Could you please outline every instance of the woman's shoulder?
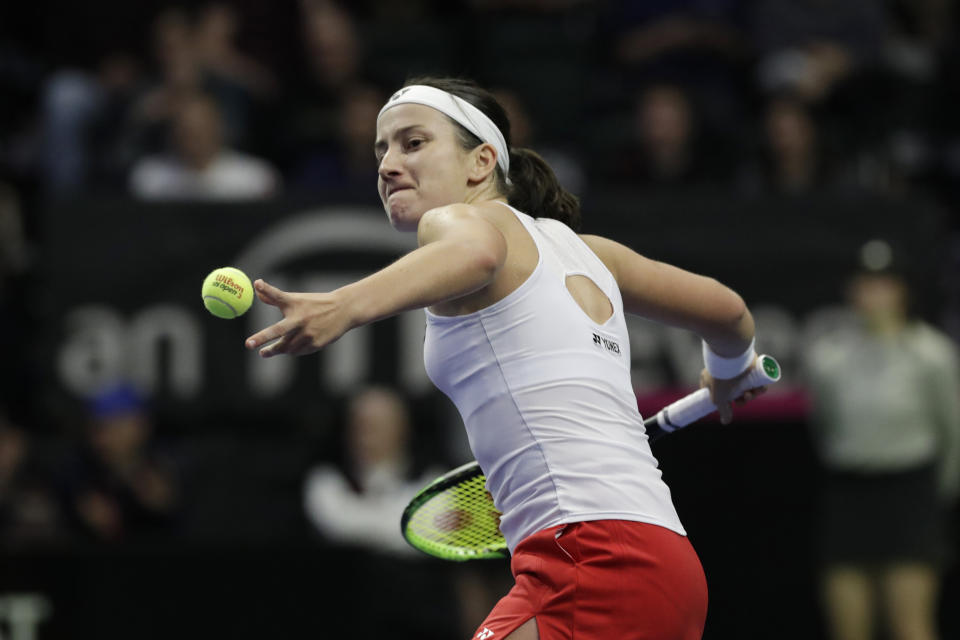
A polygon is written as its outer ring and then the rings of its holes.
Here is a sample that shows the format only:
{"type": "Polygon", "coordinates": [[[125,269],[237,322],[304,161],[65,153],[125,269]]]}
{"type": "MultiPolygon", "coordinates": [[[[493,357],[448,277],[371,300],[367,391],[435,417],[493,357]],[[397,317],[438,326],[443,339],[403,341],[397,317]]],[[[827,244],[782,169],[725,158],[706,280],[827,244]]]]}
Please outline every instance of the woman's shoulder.
{"type": "Polygon", "coordinates": [[[577,234],[580,238],[606,266],[617,278],[619,264],[623,253],[629,251],[624,245],[603,236],[588,234],[577,234]]]}
{"type": "Polygon", "coordinates": [[[453,205],[466,216],[473,216],[484,220],[495,227],[503,234],[508,237],[524,229],[524,225],[521,219],[525,214],[513,208],[505,202],[498,200],[491,200],[478,203],[453,205]]]}
{"type": "Polygon", "coordinates": [[[468,219],[479,218],[494,222],[503,219],[515,218],[511,208],[501,201],[486,201],[478,203],[453,203],[433,208],[423,214],[422,219],[444,217],[468,219]]]}

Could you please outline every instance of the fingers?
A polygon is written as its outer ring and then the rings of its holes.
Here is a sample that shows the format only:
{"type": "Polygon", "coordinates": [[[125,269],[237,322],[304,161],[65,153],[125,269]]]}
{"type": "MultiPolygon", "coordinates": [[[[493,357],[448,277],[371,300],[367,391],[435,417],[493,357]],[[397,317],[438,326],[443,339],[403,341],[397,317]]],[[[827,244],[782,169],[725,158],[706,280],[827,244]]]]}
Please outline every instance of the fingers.
{"type": "MultiPolygon", "coordinates": [[[[247,349],[252,350],[276,340],[271,346],[261,349],[260,354],[264,358],[290,351],[291,334],[297,327],[296,323],[285,317],[284,319],[248,338],[245,343],[247,349]]],[[[286,314],[286,308],[290,303],[290,294],[268,283],[262,279],[257,279],[253,286],[258,298],[265,303],[277,307],[286,314]]]]}
{"type": "Polygon", "coordinates": [[[318,350],[319,346],[315,345],[310,336],[300,326],[294,325],[277,340],[271,344],[260,349],[259,355],[264,358],[269,358],[277,355],[284,354],[296,356],[312,353],[318,350]]]}
{"type": "Polygon", "coordinates": [[[767,386],[760,386],[745,391],[731,401],[730,396],[735,386],[733,380],[714,380],[704,368],[700,375],[700,388],[709,388],[711,400],[717,408],[721,423],[725,425],[731,423],[733,418],[733,404],[742,405],[767,391],[767,386]]]}
{"type": "Polygon", "coordinates": [[[298,327],[287,333],[278,341],[260,350],[260,355],[265,358],[268,358],[276,355],[285,354],[297,356],[304,355],[317,350],[312,347],[311,338],[298,327]]]}
{"type": "Polygon", "coordinates": [[[254,288],[258,298],[264,303],[279,307],[283,307],[287,300],[287,293],[261,279],[257,279],[254,283],[254,288]]]}
{"type": "Polygon", "coordinates": [[[766,385],[748,390],[741,394],[742,395],[735,400],[736,403],[741,405],[754,399],[760,395],[764,394],[767,390],[766,385]]]}
{"type": "Polygon", "coordinates": [[[725,402],[718,406],[718,410],[721,424],[726,425],[731,423],[733,418],[732,406],[729,402],[725,402]]]}
{"type": "Polygon", "coordinates": [[[715,397],[715,393],[714,386],[712,383],[712,379],[706,369],[703,369],[700,374],[700,388],[708,388],[710,393],[711,401],[716,405],[715,397]]]}
{"type": "Polygon", "coordinates": [[[280,354],[287,353],[290,349],[291,337],[289,333],[269,346],[263,348],[259,351],[259,355],[264,358],[268,358],[280,354]]]}
{"type": "Polygon", "coordinates": [[[286,318],[264,329],[250,337],[246,340],[245,345],[247,349],[252,350],[257,348],[267,343],[282,337],[293,329],[296,325],[286,318]]]}

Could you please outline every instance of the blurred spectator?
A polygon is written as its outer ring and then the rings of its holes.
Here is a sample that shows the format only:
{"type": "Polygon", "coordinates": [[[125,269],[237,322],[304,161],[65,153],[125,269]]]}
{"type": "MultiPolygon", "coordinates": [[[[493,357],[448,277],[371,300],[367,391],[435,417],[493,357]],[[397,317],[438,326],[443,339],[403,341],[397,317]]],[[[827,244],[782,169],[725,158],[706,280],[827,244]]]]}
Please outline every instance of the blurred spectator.
{"type": "Polygon", "coordinates": [[[292,183],[305,189],[332,189],[366,195],[370,193],[377,176],[377,162],[372,151],[376,135],[376,117],[385,100],[385,95],[373,86],[357,84],[346,87],[342,92],[335,138],[327,144],[305,150],[293,172],[292,183]]]}
{"type": "MultiPolygon", "coordinates": [[[[890,0],[886,3],[887,23],[880,63],[876,69],[871,69],[846,94],[845,102],[862,105],[852,123],[860,139],[852,141],[861,149],[859,160],[860,181],[882,191],[901,193],[907,189],[918,190],[936,186],[944,140],[944,124],[954,120],[953,110],[949,110],[945,122],[940,117],[939,106],[956,102],[942,96],[956,83],[943,76],[951,56],[949,48],[954,39],[953,2],[938,0],[890,0]]],[[[846,105],[831,105],[832,110],[842,115],[846,105]]]]}
{"type": "Polygon", "coordinates": [[[180,107],[182,101],[203,89],[202,72],[196,49],[193,27],[187,13],[180,9],[171,8],[161,11],[152,24],[152,48],[155,70],[155,76],[150,85],[137,99],[126,123],[127,135],[138,156],[163,149],[168,133],[168,129],[180,107]]]}
{"type": "Polygon", "coordinates": [[[951,40],[954,22],[954,3],[943,0],[892,0],[888,3],[890,21],[889,34],[885,48],[886,61],[893,71],[919,82],[928,82],[934,77],[938,63],[937,57],[943,52],[951,40]]]}
{"type": "Polygon", "coordinates": [[[927,83],[922,86],[909,86],[899,92],[903,100],[912,98],[915,116],[904,126],[899,126],[892,134],[895,166],[906,174],[912,186],[919,192],[928,189],[947,203],[952,212],[954,229],[960,228],[960,125],[956,105],[960,103],[960,40],[957,29],[960,16],[956,2],[945,2],[941,0],[922,0],[914,3],[903,0],[897,4],[910,8],[909,26],[901,27],[911,38],[907,43],[920,49],[923,61],[934,56],[933,78],[922,78],[927,83]]]}
{"type": "Polygon", "coordinates": [[[144,199],[209,199],[214,200],[266,198],[278,191],[278,177],[274,169],[262,160],[240,153],[226,146],[223,137],[223,124],[216,102],[207,95],[195,94],[181,100],[174,117],[170,154],[149,156],[138,161],[131,172],[130,187],[133,194],[144,199]]]}
{"type": "Polygon", "coordinates": [[[488,610],[481,608],[493,603],[510,588],[503,578],[510,575],[504,566],[466,567],[447,575],[431,570],[432,564],[419,562],[427,557],[407,544],[398,529],[404,508],[417,492],[442,473],[441,469],[420,465],[411,442],[411,415],[406,399],[396,391],[382,387],[371,387],[359,391],[348,402],[344,436],[344,461],[342,465],[325,464],[316,466],[308,473],[304,486],[304,507],[309,520],[324,537],[335,543],[361,546],[374,553],[378,573],[388,582],[393,575],[415,592],[432,593],[441,602],[436,611],[428,612],[416,606],[418,596],[407,591],[399,593],[391,587],[387,605],[379,604],[380,617],[387,616],[384,632],[403,628],[414,637],[451,637],[454,628],[469,636],[488,610]],[[423,634],[414,634],[413,629],[423,629],[423,634]]]}
{"type": "Polygon", "coordinates": [[[196,29],[196,50],[198,59],[205,70],[235,82],[254,95],[268,95],[276,89],[276,80],[268,69],[255,60],[239,50],[236,40],[239,30],[240,22],[239,17],[234,7],[224,2],[212,2],[204,7],[198,19],[196,29]]]}
{"type": "Polygon", "coordinates": [[[231,5],[214,2],[203,6],[195,20],[185,11],[174,8],[163,10],[153,23],[153,52],[157,76],[151,87],[141,95],[132,109],[126,125],[132,144],[140,153],[159,150],[165,142],[173,122],[181,110],[182,103],[190,100],[199,92],[204,92],[215,100],[220,113],[220,135],[228,145],[246,145],[259,105],[273,98],[277,88],[277,80],[267,68],[240,50],[236,42],[240,17],[231,5]]]}
{"type": "Polygon", "coordinates": [[[43,100],[43,149],[41,164],[45,185],[53,192],[68,192],[76,190],[85,185],[88,169],[88,135],[89,124],[94,118],[100,99],[98,88],[94,80],[85,74],[71,71],[63,71],[53,75],[46,83],[43,100]]]}
{"type": "Polygon", "coordinates": [[[762,90],[768,92],[790,91],[810,102],[817,102],[827,98],[857,71],[879,62],[886,26],[884,7],[880,0],[852,0],[845,2],[826,2],[822,0],[760,0],[753,9],[752,41],[758,55],[758,81],[762,90]]]}
{"type": "Polygon", "coordinates": [[[313,72],[311,79],[319,85],[334,93],[358,78],[362,65],[362,54],[354,20],[344,7],[330,0],[301,0],[300,4],[303,14],[303,23],[307,63],[313,72]]]}
{"type": "Polygon", "coordinates": [[[37,318],[29,303],[29,293],[34,283],[30,281],[32,262],[31,248],[28,243],[25,227],[26,222],[20,196],[12,186],[0,181],[0,351],[3,355],[3,364],[0,368],[0,402],[12,410],[25,406],[39,381],[34,374],[37,360],[34,341],[37,318]]]}
{"type": "Polygon", "coordinates": [[[393,390],[375,387],[363,390],[351,398],[348,405],[345,429],[345,460],[342,469],[332,465],[322,465],[311,470],[305,482],[304,504],[309,520],[326,538],[345,544],[360,544],[372,550],[416,557],[420,553],[412,549],[400,535],[399,524],[404,508],[417,491],[440,474],[436,469],[424,472],[415,468],[411,439],[410,413],[405,399],[393,390]]]}
{"type": "Polygon", "coordinates": [[[223,114],[227,133],[226,139],[232,144],[237,144],[245,141],[257,101],[273,97],[277,89],[277,80],[268,68],[240,50],[237,41],[240,24],[240,18],[235,8],[224,2],[212,2],[203,7],[198,17],[194,31],[195,55],[203,73],[205,89],[215,96],[223,114]]]}
{"type": "Polygon", "coordinates": [[[158,148],[180,99],[200,89],[202,77],[194,46],[193,29],[188,15],[180,9],[166,9],[157,16],[152,25],[152,42],[157,78],[151,82],[142,77],[139,62],[126,53],[112,53],[103,58],[96,73],[70,68],[58,70],[51,74],[44,89],[43,102],[44,150],[42,156],[42,170],[45,186],[55,193],[70,193],[89,187],[91,183],[101,181],[112,186],[138,156],[158,148]]]}
{"type": "Polygon", "coordinates": [[[8,278],[19,274],[27,267],[28,257],[28,249],[25,236],[20,199],[12,186],[0,182],[0,301],[3,301],[4,285],[8,278]]]}
{"type": "Polygon", "coordinates": [[[716,181],[721,175],[713,160],[712,154],[700,133],[693,106],[684,90],[676,85],[659,84],[647,88],[638,95],[634,108],[632,136],[624,136],[629,147],[623,148],[617,153],[610,154],[612,161],[602,173],[604,178],[642,188],[659,187],[684,187],[716,181]]]}
{"type": "Polygon", "coordinates": [[[94,187],[119,187],[134,160],[145,153],[158,151],[165,141],[168,127],[182,99],[204,89],[217,99],[224,117],[224,137],[232,145],[248,144],[252,127],[262,102],[273,97],[277,87],[273,74],[238,48],[239,15],[231,4],[213,2],[202,7],[195,16],[182,8],[171,7],[161,10],[151,24],[153,69],[151,78],[141,70],[141,62],[125,51],[113,51],[102,57],[91,72],[74,65],[52,71],[44,83],[41,98],[42,137],[38,162],[48,193],[71,193],[94,187]]]}
{"type": "Polygon", "coordinates": [[[942,333],[908,315],[909,287],[888,243],[874,239],[863,247],[861,270],[849,282],[849,301],[858,318],[854,325],[814,344],[809,353],[809,376],[815,400],[815,434],[826,474],[822,504],[822,595],[832,636],[838,640],[871,639],[876,618],[884,620],[890,638],[937,639],[935,625],[939,583],[938,572],[945,559],[945,517],[960,491],[960,375],[956,346],[942,333]]]}
{"type": "Polygon", "coordinates": [[[124,164],[125,131],[123,124],[141,89],[140,67],[137,61],[127,54],[116,52],[103,57],[95,73],[88,73],[79,69],[64,69],[54,72],[45,83],[42,108],[43,134],[43,151],[41,159],[41,168],[44,184],[48,190],[59,194],[76,192],[102,180],[108,181],[111,174],[124,164]]]}
{"type": "Polygon", "coordinates": [[[830,153],[823,148],[825,143],[813,114],[806,104],[790,96],[778,96],[769,101],[764,112],[761,147],[755,158],[745,164],[738,173],[739,188],[746,193],[754,194],[762,192],[790,194],[808,193],[815,190],[835,187],[854,182],[850,172],[844,165],[839,153],[830,153]]]}
{"type": "Polygon", "coordinates": [[[85,428],[85,440],[82,447],[68,466],[63,489],[68,512],[81,531],[100,541],[119,542],[161,538],[174,530],[180,511],[179,474],[172,460],[160,450],[154,437],[154,421],[145,398],[130,385],[122,384],[106,389],[89,399],[89,421],[85,428]]]}
{"type": "Polygon", "coordinates": [[[766,139],[771,157],[770,182],[775,190],[791,193],[809,190],[824,179],[819,153],[819,143],[816,126],[810,113],[798,102],[787,100],[777,100],[769,105],[766,113],[765,124],[766,139]]]}
{"type": "Polygon", "coordinates": [[[616,43],[618,60],[628,64],[656,63],[672,55],[694,57],[705,63],[710,56],[736,57],[740,50],[742,37],[735,23],[737,3],[721,0],[710,2],[650,2],[641,4],[630,2],[616,2],[611,10],[621,21],[622,33],[616,43]]]}
{"type": "Polygon", "coordinates": [[[52,542],[61,538],[63,532],[61,515],[52,488],[44,480],[45,475],[32,451],[32,444],[24,430],[10,422],[0,409],[0,544],[7,546],[33,545],[52,542]]]}
{"type": "Polygon", "coordinates": [[[22,43],[10,40],[5,31],[18,28],[16,24],[2,24],[4,16],[0,16],[0,96],[4,96],[0,103],[0,175],[7,176],[22,174],[35,167],[39,161],[40,133],[36,105],[45,78],[43,65],[40,56],[22,43]]]}
{"type": "Polygon", "coordinates": [[[276,149],[275,155],[284,159],[283,169],[297,180],[302,168],[310,165],[314,154],[338,144],[345,95],[354,87],[367,86],[363,77],[363,57],[356,24],[352,16],[339,5],[328,0],[300,0],[302,36],[304,53],[302,66],[292,78],[280,113],[276,118],[279,125],[274,134],[276,149]]]}
{"type": "Polygon", "coordinates": [[[498,101],[506,110],[510,124],[511,145],[518,147],[531,148],[543,157],[554,171],[561,184],[568,190],[577,195],[583,195],[586,179],[581,165],[573,155],[545,141],[538,139],[538,133],[523,101],[514,91],[506,88],[500,88],[493,91],[498,101]]]}
{"type": "Polygon", "coordinates": [[[743,30],[742,3],[732,0],[677,0],[645,2],[618,0],[607,4],[600,12],[611,64],[619,73],[617,85],[625,86],[630,93],[640,87],[656,83],[671,82],[683,84],[697,103],[703,106],[703,126],[713,131],[724,132],[739,128],[742,124],[745,95],[743,89],[746,76],[747,48],[743,30]]]}

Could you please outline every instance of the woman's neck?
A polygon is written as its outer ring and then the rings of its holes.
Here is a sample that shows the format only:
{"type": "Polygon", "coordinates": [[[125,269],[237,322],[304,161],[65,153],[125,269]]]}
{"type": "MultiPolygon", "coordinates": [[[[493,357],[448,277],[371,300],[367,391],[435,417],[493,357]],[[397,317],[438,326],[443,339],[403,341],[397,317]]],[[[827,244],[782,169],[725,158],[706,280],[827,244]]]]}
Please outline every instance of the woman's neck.
{"type": "Polygon", "coordinates": [[[492,180],[488,180],[474,187],[468,187],[463,203],[475,205],[496,200],[507,202],[507,196],[499,192],[495,184],[492,180]]]}

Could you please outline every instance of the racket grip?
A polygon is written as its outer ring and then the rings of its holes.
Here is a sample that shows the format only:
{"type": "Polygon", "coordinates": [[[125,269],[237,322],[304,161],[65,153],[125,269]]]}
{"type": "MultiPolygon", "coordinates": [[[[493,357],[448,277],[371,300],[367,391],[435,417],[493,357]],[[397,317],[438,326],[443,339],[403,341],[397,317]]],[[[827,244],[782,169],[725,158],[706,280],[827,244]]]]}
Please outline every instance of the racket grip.
{"type": "MultiPolygon", "coordinates": [[[[718,408],[711,401],[709,390],[704,387],[674,402],[661,410],[654,416],[644,421],[651,439],[683,427],[709,414],[718,408]]],[[[750,373],[741,380],[735,388],[733,397],[737,397],[748,390],[773,383],[781,378],[781,370],[779,364],[771,355],[760,355],[750,373]]]]}

